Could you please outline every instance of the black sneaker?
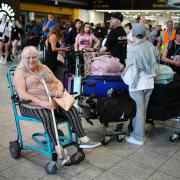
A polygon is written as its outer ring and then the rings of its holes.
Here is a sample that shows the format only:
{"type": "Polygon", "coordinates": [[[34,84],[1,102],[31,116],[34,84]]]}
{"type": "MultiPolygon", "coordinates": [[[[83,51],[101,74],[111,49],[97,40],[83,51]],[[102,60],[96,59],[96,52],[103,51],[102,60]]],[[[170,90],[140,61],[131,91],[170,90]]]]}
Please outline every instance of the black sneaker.
{"type": "Polygon", "coordinates": [[[99,142],[95,142],[90,140],[86,142],[81,142],[79,147],[85,149],[87,149],[94,148],[101,145],[101,143],[99,142]]]}

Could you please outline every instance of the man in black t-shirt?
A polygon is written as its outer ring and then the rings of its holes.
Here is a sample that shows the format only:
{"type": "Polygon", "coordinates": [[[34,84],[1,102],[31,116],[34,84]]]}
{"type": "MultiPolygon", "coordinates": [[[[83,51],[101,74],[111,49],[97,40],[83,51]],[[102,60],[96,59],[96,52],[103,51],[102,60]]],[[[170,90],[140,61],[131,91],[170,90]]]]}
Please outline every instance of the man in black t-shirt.
{"type": "Polygon", "coordinates": [[[121,24],[123,20],[123,15],[119,12],[114,12],[116,13],[111,13],[111,15],[110,26],[111,30],[107,37],[107,39],[105,45],[105,46],[100,49],[101,52],[108,51],[110,52],[112,56],[117,57],[119,58],[121,63],[124,64],[125,64],[126,55],[127,51],[127,37],[126,33],[121,25],[121,24]]]}

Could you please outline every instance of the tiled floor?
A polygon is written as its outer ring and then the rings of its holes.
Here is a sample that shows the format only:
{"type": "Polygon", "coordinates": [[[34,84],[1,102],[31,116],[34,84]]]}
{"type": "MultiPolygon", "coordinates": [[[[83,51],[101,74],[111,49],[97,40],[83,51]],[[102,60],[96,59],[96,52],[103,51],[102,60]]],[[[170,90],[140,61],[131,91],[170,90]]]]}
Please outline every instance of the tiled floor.
{"type": "MultiPolygon", "coordinates": [[[[6,76],[8,65],[0,65],[0,180],[4,180],[8,179],[13,180],[31,180],[35,179],[44,180],[61,180],[65,179],[82,180],[90,179],[99,180],[137,180],[175,180],[180,179],[180,141],[172,142],[174,143],[168,141],[168,136],[171,135],[174,130],[175,122],[171,122],[167,121],[163,122],[157,121],[155,127],[146,126],[146,141],[145,145],[140,147],[127,144],[125,141],[120,143],[113,139],[107,146],[102,146],[92,150],[85,150],[86,156],[84,161],[78,165],[76,165],[69,167],[62,167],[58,166],[58,170],[56,175],[50,176],[46,174],[43,167],[49,160],[49,159],[35,152],[27,151],[22,152],[22,157],[17,160],[11,158],[8,148],[9,141],[16,139],[16,131],[8,87],[6,76]]],[[[22,131],[25,143],[32,144],[31,138],[31,133],[44,130],[41,126],[31,123],[24,122],[21,123],[22,131]]],[[[92,139],[101,141],[103,136],[103,131],[99,122],[95,120],[94,127],[84,122],[83,123],[85,130],[92,139]]],[[[67,148],[69,152],[72,148],[67,148]]]]}

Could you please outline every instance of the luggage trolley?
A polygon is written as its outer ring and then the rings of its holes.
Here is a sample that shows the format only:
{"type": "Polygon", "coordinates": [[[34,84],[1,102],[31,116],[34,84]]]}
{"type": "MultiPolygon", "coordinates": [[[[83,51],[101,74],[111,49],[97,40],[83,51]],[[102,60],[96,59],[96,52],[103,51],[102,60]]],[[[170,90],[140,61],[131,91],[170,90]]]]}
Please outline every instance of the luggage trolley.
{"type": "MultiPolygon", "coordinates": [[[[88,64],[85,64],[86,59],[84,59],[84,63],[83,65],[80,62],[79,57],[80,55],[81,57],[83,53],[89,52],[97,53],[97,48],[94,52],[91,50],[82,50],[84,51],[75,52],[76,62],[76,69],[75,76],[74,74],[72,85],[73,83],[73,88],[69,88],[74,90],[72,91],[77,93],[75,96],[76,102],[76,106],[79,110],[80,116],[85,118],[87,122],[93,125],[93,122],[90,120],[96,119],[100,118],[99,117],[97,110],[97,100],[108,95],[106,94],[108,93],[113,89],[123,89],[128,92],[128,85],[124,84],[120,76],[89,76],[86,70],[88,70],[88,66],[90,66],[91,59],[90,61],[88,58],[88,64]],[[84,73],[81,72],[82,67],[84,65],[84,73]]],[[[122,117],[121,121],[117,122],[116,121],[116,126],[114,130],[108,132],[106,128],[107,124],[105,127],[105,135],[102,141],[102,144],[105,145],[109,143],[111,138],[111,137],[116,136],[118,141],[121,142],[124,138],[126,133],[122,131],[123,123],[129,119],[124,120],[122,117]]],[[[87,57],[89,54],[88,55],[83,57],[87,57]]]]}
{"type": "MultiPolygon", "coordinates": [[[[21,116],[18,110],[18,106],[25,103],[29,103],[31,101],[24,100],[20,100],[16,92],[15,88],[13,84],[13,78],[14,72],[16,68],[17,67],[13,66],[8,69],[8,71],[7,76],[9,84],[11,98],[13,109],[14,116],[16,124],[17,134],[17,140],[9,142],[9,147],[10,153],[12,158],[17,159],[21,156],[21,151],[24,150],[33,150],[38,152],[52,159],[51,160],[51,161],[46,164],[44,168],[47,174],[55,174],[57,170],[57,167],[55,162],[57,161],[57,156],[56,151],[54,154],[54,148],[47,133],[39,133],[39,132],[32,134],[32,139],[37,145],[30,146],[24,144],[23,139],[21,132],[20,121],[25,121],[37,123],[43,123],[40,120],[32,118],[21,116]]],[[[84,160],[85,156],[83,150],[79,148],[77,136],[73,137],[72,126],[71,128],[70,122],[64,119],[60,119],[62,120],[57,120],[57,124],[59,125],[63,124],[67,124],[68,131],[68,135],[65,136],[63,132],[59,130],[58,131],[60,142],[60,143],[64,148],[69,146],[74,145],[77,149],[76,153],[73,154],[70,159],[65,165],[65,166],[69,166],[75,164],[77,164],[84,160]]]]}

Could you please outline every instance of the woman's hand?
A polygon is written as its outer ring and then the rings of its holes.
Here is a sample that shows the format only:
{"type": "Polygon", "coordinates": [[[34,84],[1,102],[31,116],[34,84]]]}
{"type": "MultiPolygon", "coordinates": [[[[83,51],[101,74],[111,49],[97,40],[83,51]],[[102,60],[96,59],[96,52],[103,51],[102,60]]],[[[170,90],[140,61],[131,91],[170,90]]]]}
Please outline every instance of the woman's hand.
{"type": "Polygon", "coordinates": [[[55,97],[58,98],[59,98],[63,95],[64,91],[63,90],[59,90],[55,92],[55,97]]]}
{"type": "Polygon", "coordinates": [[[38,105],[42,107],[50,110],[54,110],[56,107],[56,106],[53,102],[51,103],[47,101],[40,100],[38,103],[38,105]]]}
{"type": "Polygon", "coordinates": [[[64,51],[65,52],[70,51],[70,47],[65,47],[67,48],[60,48],[61,50],[59,51],[64,51]]]}
{"type": "Polygon", "coordinates": [[[173,61],[175,66],[176,66],[180,67],[180,61],[175,59],[173,61]]]}

